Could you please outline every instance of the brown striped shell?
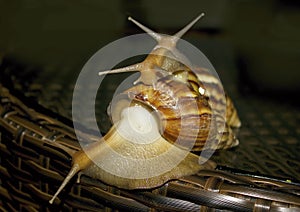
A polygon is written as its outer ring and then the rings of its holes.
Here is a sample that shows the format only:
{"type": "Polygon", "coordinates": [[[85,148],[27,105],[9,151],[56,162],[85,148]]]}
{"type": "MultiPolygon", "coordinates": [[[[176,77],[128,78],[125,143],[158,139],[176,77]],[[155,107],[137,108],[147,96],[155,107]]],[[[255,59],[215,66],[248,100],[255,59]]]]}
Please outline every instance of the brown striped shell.
{"type": "MultiPolygon", "coordinates": [[[[170,142],[185,148],[191,149],[194,151],[198,151],[202,150],[206,142],[210,142],[206,148],[214,149],[227,148],[237,145],[237,141],[230,127],[239,127],[240,123],[235,109],[230,99],[227,95],[225,102],[220,102],[222,98],[210,100],[208,96],[199,92],[199,89],[206,90],[208,89],[216,95],[223,95],[218,93],[218,87],[211,82],[207,83],[210,87],[204,87],[203,83],[198,80],[198,76],[185,67],[185,70],[181,69],[174,72],[170,75],[160,73],[161,77],[157,77],[157,80],[150,85],[142,83],[134,86],[123,92],[128,98],[128,102],[121,101],[111,112],[115,117],[119,116],[121,112],[133,99],[135,103],[148,107],[155,112],[161,127],[161,132],[164,138],[170,142]],[[223,126],[224,130],[218,133],[218,126],[223,126]],[[215,106],[214,116],[211,104],[215,104],[215,106]],[[222,114],[226,108],[226,119],[222,114]]],[[[111,118],[115,121],[120,118],[111,118]]]]}

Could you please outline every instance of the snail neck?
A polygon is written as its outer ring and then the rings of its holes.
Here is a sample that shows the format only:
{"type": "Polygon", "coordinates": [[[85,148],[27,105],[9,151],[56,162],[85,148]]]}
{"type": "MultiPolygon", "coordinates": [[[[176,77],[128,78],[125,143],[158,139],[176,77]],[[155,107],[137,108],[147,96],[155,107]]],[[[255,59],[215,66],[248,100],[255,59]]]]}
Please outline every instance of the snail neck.
{"type": "Polygon", "coordinates": [[[139,82],[141,82],[146,85],[153,85],[153,83],[157,82],[158,79],[165,76],[169,74],[169,73],[161,68],[165,61],[167,55],[169,54],[170,50],[166,48],[157,46],[146,58],[141,64],[142,68],[139,70],[141,74],[140,78],[133,84],[137,84],[139,82]]]}

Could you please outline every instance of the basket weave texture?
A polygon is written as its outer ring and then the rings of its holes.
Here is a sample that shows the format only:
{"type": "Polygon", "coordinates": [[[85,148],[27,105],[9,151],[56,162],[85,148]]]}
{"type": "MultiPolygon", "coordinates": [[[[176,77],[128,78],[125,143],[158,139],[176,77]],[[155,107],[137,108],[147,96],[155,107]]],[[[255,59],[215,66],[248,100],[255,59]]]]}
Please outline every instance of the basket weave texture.
{"type": "MultiPolygon", "coordinates": [[[[0,83],[0,210],[7,211],[52,211],[56,210],[71,211],[108,211],[112,210],[127,211],[204,211],[208,209],[244,211],[267,211],[271,210],[278,211],[286,209],[300,210],[300,185],[294,179],[299,177],[297,160],[294,160],[294,169],[283,165],[282,161],[277,163],[285,171],[283,174],[277,173],[278,177],[262,175],[247,171],[259,171],[264,174],[271,174],[275,172],[264,172],[269,168],[258,165],[247,163],[250,168],[243,171],[221,167],[217,170],[202,170],[198,174],[169,182],[162,187],[152,190],[131,191],[121,190],[85,176],[81,176],[80,183],[76,183],[76,179],[72,180],[51,206],[48,202],[66,175],[71,166],[71,156],[67,152],[78,151],[80,147],[70,123],[60,116],[41,106],[33,107],[29,100],[23,97],[16,97],[12,89],[8,89],[0,83]]],[[[221,152],[215,156],[216,161],[220,161],[225,153],[221,152]]],[[[242,138],[250,137],[246,130],[241,134],[242,138]]],[[[249,150],[251,154],[255,147],[249,150]]],[[[225,165],[231,164],[228,160],[225,165]]],[[[271,155],[268,161],[272,161],[271,155]]],[[[229,155],[234,153],[229,151],[229,155]]]]}

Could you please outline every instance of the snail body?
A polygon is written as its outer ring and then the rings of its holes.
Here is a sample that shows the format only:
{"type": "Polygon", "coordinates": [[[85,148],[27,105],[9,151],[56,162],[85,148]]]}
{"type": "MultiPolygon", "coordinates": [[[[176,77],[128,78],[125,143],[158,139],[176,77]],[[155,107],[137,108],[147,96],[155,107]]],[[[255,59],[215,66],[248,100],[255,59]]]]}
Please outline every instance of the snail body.
{"type": "Polygon", "coordinates": [[[212,168],[216,165],[211,161],[207,161],[200,164],[202,158],[189,151],[200,151],[204,149],[218,149],[236,146],[238,142],[230,127],[240,127],[240,122],[231,99],[220,94],[221,87],[219,80],[207,70],[202,68],[191,68],[181,61],[185,61],[184,56],[176,48],[177,40],[203,16],[202,14],[173,36],[164,36],[156,33],[131,18],[128,18],[159,42],[143,62],[121,68],[102,72],[98,75],[137,71],[141,72],[140,76],[131,87],[120,94],[117,103],[110,106],[109,113],[113,122],[113,126],[105,136],[98,141],[89,145],[73,155],[73,165],[69,173],[53,197],[50,201],[51,204],[64,187],[77,172],[81,171],[87,175],[119,188],[130,189],[153,188],[161,185],[170,180],[193,174],[204,168],[212,168]]]}

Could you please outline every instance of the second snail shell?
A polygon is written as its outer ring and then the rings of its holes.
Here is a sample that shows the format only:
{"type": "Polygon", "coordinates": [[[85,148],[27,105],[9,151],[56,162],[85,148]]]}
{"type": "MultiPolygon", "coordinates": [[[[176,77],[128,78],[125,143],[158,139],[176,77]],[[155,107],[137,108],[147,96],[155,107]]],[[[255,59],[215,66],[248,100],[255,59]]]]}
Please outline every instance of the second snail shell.
{"type": "Polygon", "coordinates": [[[222,88],[218,79],[207,70],[203,68],[196,67],[192,70],[180,61],[180,54],[176,48],[176,44],[180,37],[196,22],[204,15],[202,14],[173,36],[164,36],[156,33],[131,18],[128,18],[159,42],[143,62],[119,69],[100,72],[99,75],[136,71],[140,71],[140,78],[128,89],[119,94],[119,101],[112,105],[109,112],[114,125],[103,138],[73,155],[73,166],[64,181],[50,201],[51,204],[64,187],[75,174],[80,171],[87,175],[119,188],[130,189],[153,188],[161,185],[170,180],[193,174],[204,168],[212,168],[216,165],[210,161],[200,164],[201,158],[192,152],[207,149],[215,149],[228,148],[238,145],[238,141],[235,137],[231,128],[241,126],[237,112],[230,98],[221,92],[222,88]],[[160,171],[160,168],[173,162],[176,166],[169,168],[158,175],[151,175],[151,172],[160,171]],[[159,160],[149,160],[149,163],[142,159],[156,158],[159,154],[164,156],[159,160]],[[100,167],[107,167],[114,171],[110,172],[100,167]],[[122,156],[123,157],[114,157],[114,152],[122,156]],[[164,154],[168,151],[172,154],[164,154]],[[140,174],[135,177],[135,173],[140,174]]]}

